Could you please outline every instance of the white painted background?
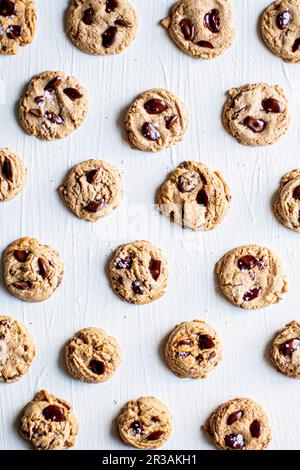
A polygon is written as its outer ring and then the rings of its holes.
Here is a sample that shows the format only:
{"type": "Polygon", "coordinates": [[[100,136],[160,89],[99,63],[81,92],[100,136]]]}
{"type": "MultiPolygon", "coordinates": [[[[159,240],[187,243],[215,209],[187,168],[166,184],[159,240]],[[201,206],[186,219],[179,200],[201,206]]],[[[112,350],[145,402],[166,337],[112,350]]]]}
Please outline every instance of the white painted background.
{"type": "Polygon", "coordinates": [[[28,447],[16,432],[18,416],[23,406],[42,388],[69,401],[74,407],[80,425],[76,449],[127,449],[115,432],[113,420],[125,402],[140,395],[153,394],[168,404],[174,416],[174,429],[165,449],[208,449],[213,448],[199,427],[216,406],[233,397],[246,396],[257,400],[267,410],[273,429],[272,449],[299,448],[299,419],[300,415],[299,382],[279,374],[270,365],[266,352],[269,342],[277,330],[291,320],[299,318],[299,283],[300,279],[299,234],[289,231],[276,221],[270,209],[270,202],[282,174],[299,166],[300,65],[287,65],[268,51],[260,39],[257,30],[259,16],[270,0],[233,0],[236,39],[232,48],[220,58],[209,61],[195,60],[179,51],[158,23],[168,12],[174,0],[131,0],[138,12],[140,24],[136,40],[125,53],[114,57],[91,57],[75,48],[64,33],[64,16],[69,0],[38,0],[38,32],[33,44],[21,50],[17,57],[0,57],[0,76],[2,87],[0,117],[1,147],[9,146],[23,157],[29,169],[29,181],[21,196],[0,206],[1,252],[12,241],[22,236],[34,236],[57,249],[65,263],[65,276],[61,287],[49,301],[38,304],[27,304],[11,296],[0,282],[0,312],[12,315],[29,327],[36,341],[38,354],[28,374],[19,383],[0,385],[0,449],[23,449],[28,447]],[[220,227],[209,233],[192,233],[170,225],[152,207],[155,191],[167,174],[185,159],[194,159],[220,170],[231,186],[233,197],[230,213],[220,227]],[[23,89],[33,75],[44,70],[61,70],[74,75],[86,85],[90,96],[90,112],[84,125],[66,140],[47,143],[26,135],[18,124],[15,107],[23,89]],[[260,311],[243,311],[233,306],[218,294],[214,281],[214,264],[226,251],[236,246],[249,243],[264,244],[275,250],[282,260],[289,283],[289,292],[280,304],[260,311]],[[226,91],[231,87],[259,81],[282,85],[289,98],[292,115],[292,124],[287,135],[274,146],[253,149],[241,146],[224,131],[220,117],[226,91]],[[190,125],[183,142],[170,150],[157,154],[147,154],[132,150],[124,139],[122,120],[127,107],[139,93],[153,87],[164,87],[178,94],[188,105],[190,125]],[[146,306],[136,306],[120,301],[110,289],[104,269],[107,258],[121,242],[147,238],[163,248],[169,263],[170,278],[167,293],[162,299],[146,306]],[[79,220],[66,209],[58,196],[57,189],[71,166],[90,157],[105,159],[119,167],[123,174],[125,197],[121,206],[113,215],[94,224],[79,220]],[[178,322],[201,318],[217,328],[223,340],[224,359],[205,381],[181,380],[171,373],[164,363],[161,346],[166,336],[178,322]],[[65,343],[79,328],[98,325],[117,337],[123,352],[123,362],[114,377],[106,383],[95,385],[78,383],[66,373],[61,353],[65,343]]]}

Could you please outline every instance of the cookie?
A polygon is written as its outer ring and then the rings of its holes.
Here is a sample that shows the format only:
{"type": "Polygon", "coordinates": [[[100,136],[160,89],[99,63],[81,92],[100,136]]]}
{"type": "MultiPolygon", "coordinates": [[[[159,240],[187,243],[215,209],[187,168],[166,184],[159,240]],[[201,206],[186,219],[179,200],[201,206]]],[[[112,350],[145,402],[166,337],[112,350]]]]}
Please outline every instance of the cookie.
{"type": "Polygon", "coordinates": [[[121,350],[115,338],[107,334],[104,330],[96,328],[86,328],[77,332],[67,345],[65,351],[66,363],[69,371],[74,378],[83,382],[94,383],[103,382],[110,378],[115,372],[121,361],[121,350]]]}
{"type": "Polygon", "coordinates": [[[75,166],[70,172],[64,183],[59,189],[62,198],[73,213],[78,217],[85,220],[95,222],[111,213],[119,204],[123,194],[121,177],[119,171],[112,165],[104,161],[91,159],[83,162],[75,166]]]}
{"type": "Polygon", "coordinates": [[[7,148],[2,148],[0,151],[0,201],[7,201],[12,199],[20,193],[25,185],[27,180],[27,169],[22,159],[17,155],[7,148]]]}
{"type": "Polygon", "coordinates": [[[231,89],[228,93],[228,99],[224,107],[223,114],[223,123],[225,128],[239,143],[249,146],[259,146],[273,144],[279,140],[287,131],[290,123],[290,117],[287,99],[283,91],[278,85],[270,86],[264,83],[248,84],[241,87],[231,89]]]}
{"type": "Polygon", "coordinates": [[[45,72],[33,77],[24,95],[19,104],[19,117],[21,125],[27,133],[40,139],[49,141],[66,137],[78,128],[86,118],[88,110],[88,97],[85,89],[76,78],[69,76],[62,72],[45,72]]]}
{"type": "Polygon", "coordinates": [[[15,55],[19,50],[20,46],[25,46],[32,43],[36,32],[37,14],[34,0],[17,0],[13,1],[9,0],[2,0],[0,3],[0,54],[5,55],[15,55]]]}
{"type": "Polygon", "coordinates": [[[165,349],[165,358],[168,365],[172,371],[180,377],[185,378],[206,378],[208,373],[216,367],[222,358],[222,348],[220,338],[213,328],[203,321],[197,320],[190,322],[184,322],[176,326],[168,339],[165,349]]]}
{"type": "Polygon", "coordinates": [[[236,398],[225,403],[215,410],[210,417],[206,425],[203,426],[204,430],[212,437],[217,448],[223,450],[262,450],[266,448],[271,440],[271,430],[268,421],[268,417],[260,405],[251,399],[245,398],[236,398]]]}
{"type": "Polygon", "coordinates": [[[269,5],[263,13],[261,21],[261,31],[262,37],[267,47],[276,55],[280,57],[287,62],[296,63],[300,61],[300,17],[299,0],[278,0],[269,5]]]}
{"type": "Polygon", "coordinates": [[[181,225],[183,228],[187,227],[196,231],[205,231],[213,229],[222,222],[227,213],[230,206],[231,198],[230,189],[220,173],[211,171],[207,166],[199,162],[185,161],[179,165],[175,171],[171,174],[158,190],[156,198],[157,208],[160,212],[168,217],[174,222],[181,225]]]}
{"type": "Polygon", "coordinates": [[[137,241],[122,245],[115,251],[108,267],[108,273],[112,288],[116,294],[124,300],[134,304],[145,304],[158,299],[164,295],[168,280],[167,262],[161,250],[147,241],[137,241]]]}
{"type": "Polygon", "coordinates": [[[279,302],[287,291],[287,283],[281,263],[277,256],[269,248],[253,245],[246,245],[234,249],[227,253],[218,263],[216,267],[217,280],[222,293],[227,297],[230,302],[244,309],[254,309],[266,307],[279,302]]]}
{"type": "Polygon", "coordinates": [[[35,346],[32,336],[26,328],[16,320],[8,316],[0,316],[0,382],[12,383],[21,379],[28,370],[32,363],[36,353],[35,346]]]}
{"type": "Polygon", "coordinates": [[[285,375],[294,378],[300,378],[300,323],[297,321],[293,321],[284,327],[276,337],[271,348],[271,359],[276,369],[285,375]]]}
{"type": "Polygon", "coordinates": [[[279,191],[276,199],[273,205],[273,209],[274,213],[279,221],[288,228],[297,232],[300,232],[300,169],[296,169],[286,174],[281,178],[279,191]]]}
{"type": "Polygon", "coordinates": [[[143,93],[133,102],[128,111],[125,119],[125,123],[128,139],[132,147],[144,151],[153,152],[157,152],[167,148],[182,140],[188,124],[188,119],[186,107],[176,96],[167,90],[159,89],[153,89],[143,93]]]}
{"type": "Polygon", "coordinates": [[[72,41],[78,48],[87,53],[94,55],[108,55],[120,53],[130,45],[135,38],[137,26],[137,16],[135,10],[129,1],[125,0],[73,0],[68,12],[66,25],[68,33],[72,41]]]}
{"type": "Polygon", "coordinates": [[[36,450],[65,450],[75,445],[75,439],[78,432],[78,426],[77,421],[71,406],[66,401],[49,394],[46,390],[41,390],[32,401],[27,404],[22,414],[19,430],[22,437],[30,442],[36,450]]]}
{"type": "Polygon", "coordinates": [[[183,0],[176,3],[173,7],[169,16],[161,21],[162,26],[166,28],[171,38],[182,51],[195,58],[204,59],[212,59],[224,53],[232,44],[235,34],[234,30],[231,25],[231,21],[232,17],[230,0],[183,0]]]}
{"type": "Polygon", "coordinates": [[[147,396],[149,397],[142,397],[136,400],[131,400],[124,406],[116,420],[119,433],[125,443],[136,448],[143,449],[151,449],[161,447],[168,439],[172,430],[172,417],[169,410],[166,405],[156,398],[147,396]]]}
{"type": "Polygon", "coordinates": [[[37,240],[33,238],[25,237],[17,240],[8,246],[4,254],[4,280],[9,291],[15,296],[24,301],[33,302],[37,302],[46,300],[51,297],[63,280],[64,266],[57,252],[48,245],[43,245],[37,240]]]}

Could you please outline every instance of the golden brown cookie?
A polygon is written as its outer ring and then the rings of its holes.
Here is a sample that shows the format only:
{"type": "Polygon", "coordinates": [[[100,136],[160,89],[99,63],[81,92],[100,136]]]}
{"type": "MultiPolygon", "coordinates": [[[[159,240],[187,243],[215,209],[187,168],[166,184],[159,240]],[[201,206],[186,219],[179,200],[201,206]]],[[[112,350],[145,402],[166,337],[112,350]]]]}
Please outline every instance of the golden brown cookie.
{"type": "Polygon", "coordinates": [[[297,321],[293,321],[288,324],[279,332],[274,341],[271,350],[271,358],[275,368],[285,375],[294,378],[300,378],[300,323],[297,321]]]}
{"type": "Polygon", "coordinates": [[[5,201],[11,200],[21,192],[26,183],[27,179],[27,169],[22,159],[17,155],[7,148],[2,148],[0,151],[0,202],[5,201]]]}
{"type": "Polygon", "coordinates": [[[32,43],[36,32],[37,14],[34,0],[1,0],[0,5],[0,54],[7,55],[12,55],[16,54],[21,46],[25,46],[32,43]]]}
{"type": "Polygon", "coordinates": [[[300,169],[296,169],[286,174],[281,178],[279,191],[278,192],[277,197],[274,203],[273,208],[274,213],[279,221],[288,228],[296,232],[300,232],[300,169]]]}

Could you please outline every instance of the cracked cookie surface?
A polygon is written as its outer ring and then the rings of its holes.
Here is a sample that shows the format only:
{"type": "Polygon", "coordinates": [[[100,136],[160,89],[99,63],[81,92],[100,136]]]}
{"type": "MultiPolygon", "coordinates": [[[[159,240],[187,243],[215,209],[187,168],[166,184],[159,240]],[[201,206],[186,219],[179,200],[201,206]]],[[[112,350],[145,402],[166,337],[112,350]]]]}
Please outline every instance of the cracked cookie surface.
{"type": "Polygon", "coordinates": [[[183,0],[178,2],[173,6],[170,16],[161,21],[162,26],[166,28],[171,38],[182,51],[195,58],[206,59],[211,59],[224,53],[232,44],[235,34],[231,24],[232,17],[230,0],[183,0]]]}
{"type": "Polygon", "coordinates": [[[147,397],[142,397],[136,400],[129,401],[123,408],[120,414],[117,418],[117,426],[121,437],[125,443],[134,447],[142,449],[151,449],[160,447],[166,442],[170,435],[172,430],[172,417],[167,406],[158,399],[154,397],[149,396],[147,397]]]}
{"type": "Polygon", "coordinates": [[[273,210],[275,215],[280,222],[288,228],[297,232],[300,232],[300,169],[296,169],[286,174],[281,178],[279,191],[276,199],[273,205],[273,210]]]}
{"type": "Polygon", "coordinates": [[[137,16],[135,10],[129,1],[125,0],[73,0],[68,12],[67,19],[67,31],[72,41],[78,48],[87,53],[95,55],[104,55],[121,53],[125,49],[131,44],[135,37],[137,26],[137,16]]]}
{"type": "Polygon", "coordinates": [[[0,201],[7,201],[12,199],[20,193],[25,185],[27,180],[27,169],[22,159],[17,155],[7,148],[2,148],[0,151],[0,201]]]}
{"type": "Polygon", "coordinates": [[[67,367],[73,377],[78,380],[85,382],[92,383],[104,382],[114,374],[121,361],[121,350],[115,338],[107,334],[104,330],[96,328],[86,328],[77,332],[75,336],[70,341],[66,347],[65,354],[67,367]]]}
{"type": "Polygon", "coordinates": [[[77,79],[62,72],[44,72],[32,78],[24,95],[19,104],[19,117],[21,125],[27,133],[43,140],[53,140],[66,137],[78,128],[86,118],[88,110],[88,99],[87,92],[77,79]]]}
{"type": "Polygon", "coordinates": [[[222,292],[228,299],[232,303],[244,309],[253,309],[266,307],[279,302],[287,291],[287,283],[281,263],[277,256],[269,248],[253,245],[246,245],[232,250],[223,256],[216,266],[216,273],[219,286],[222,292]]]}
{"type": "Polygon", "coordinates": [[[27,404],[23,411],[20,423],[19,430],[22,437],[30,442],[36,450],[64,450],[74,446],[76,436],[78,432],[78,426],[76,418],[71,406],[65,401],[50,394],[46,390],[41,390],[32,401],[27,404]]]}
{"type": "Polygon", "coordinates": [[[0,54],[5,55],[15,55],[19,50],[20,46],[25,46],[31,44],[34,38],[36,32],[37,14],[34,0],[1,0],[0,5],[0,54]]]}
{"type": "Polygon", "coordinates": [[[202,428],[212,437],[217,448],[223,450],[262,450],[266,448],[271,440],[271,430],[268,421],[268,417],[260,405],[251,399],[245,398],[236,398],[225,403],[216,409],[211,415],[208,421],[202,428]]]}
{"type": "Polygon", "coordinates": [[[222,357],[222,347],[220,339],[215,330],[209,325],[203,321],[197,320],[190,322],[184,322],[176,326],[168,339],[165,349],[165,355],[166,361],[171,370],[177,375],[184,378],[190,377],[195,379],[202,378],[206,378],[208,373],[212,371],[218,364],[222,357]]]}
{"type": "Polygon", "coordinates": [[[205,231],[213,229],[220,223],[221,223],[229,210],[231,199],[230,189],[220,173],[211,171],[206,165],[198,162],[187,161],[180,164],[177,168],[162,185],[157,192],[156,200],[158,210],[176,223],[196,231],[200,230],[205,231]]]}
{"type": "Polygon", "coordinates": [[[161,250],[147,241],[136,241],[121,246],[116,250],[112,257],[108,267],[108,273],[112,287],[115,293],[124,300],[134,304],[143,304],[151,302],[158,299],[164,295],[168,280],[167,262],[161,250]]]}
{"type": "Polygon", "coordinates": [[[123,194],[121,177],[117,168],[104,161],[91,159],[83,162],[77,165],[71,170],[64,183],[59,189],[62,198],[73,213],[79,218],[94,222],[110,214],[120,203],[123,194]]]}
{"type": "Polygon", "coordinates": [[[273,144],[279,140],[287,131],[290,123],[290,117],[287,99],[281,87],[277,85],[273,86],[263,83],[247,84],[239,88],[233,88],[228,93],[228,98],[223,111],[223,123],[226,130],[241,144],[251,146],[259,146],[273,144]]]}
{"type": "Polygon", "coordinates": [[[188,124],[188,119],[186,107],[175,95],[168,91],[163,89],[153,89],[143,93],[133,102],[128,111],[125,120],[125,125],[127,132],[128,140],[134,148],[144,151],[157,152],[167,148],[182,140],[188,124]]]}
{"type": "Polygon", "coordinates": [[[300,379],[300,323],[297,321],[293,321],[286,325],[279,333],[274,340],[270,354],[272,362],[276,369],[285,375],[290,377],[300,379]]]}
{"type": "Polygon", "coordinates": [[[295,63],[300,62],[300,7],[299,0],[280,0],[274,2],[267,7],[262,16],[261,25],[261,29],[262,37],[267,47],[276,55],[280,57],[287,62],[295,63]]]}
{"type": "Polygon", "coordinates": [[[37,240],[29,237],[25,237],[15,241],[9,245],[4,254],[4,279],[8,289],[12,294],[22,300],[30,302],[37,302],[46,300],[51,297],[63,280],[64,266],[57,252],[48,245],[43,245],[37,240]]]}
{"type": "Polygon", "coordinates": [[[27,372],[32,363],[36,353],[35,346],[33,339],[26,327],[21,324],[15,319],[9,316],[0,316],[0,382],[12,383],[21,379],[27,372]]]}

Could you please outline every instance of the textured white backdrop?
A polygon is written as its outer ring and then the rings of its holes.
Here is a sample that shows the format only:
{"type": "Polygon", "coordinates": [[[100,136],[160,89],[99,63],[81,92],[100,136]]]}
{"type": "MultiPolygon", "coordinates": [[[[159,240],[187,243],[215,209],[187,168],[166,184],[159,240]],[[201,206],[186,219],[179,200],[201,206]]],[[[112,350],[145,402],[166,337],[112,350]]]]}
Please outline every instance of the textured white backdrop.
{"type": "Polygon", "coordinates": [[[236,38],[232,48],[220,58],[210,61],[195,60],[179,51],[158,23],[168,12],[173,0],[131,0],[137,10],[140,23],[136,39],[129,49],[119,56],[103,57],[88,56],[74,47],[64,32],[64,16],[69,0],[38,0],[38,32],[33,44],[21,50],[17,57],[0,57],[0,77],[2,86],[0,118],[1,147],[8,146],[24,157],[29,170],[29,181],[21,196],[0,206],[1,252],[12,241],[21,236],[34,236],[57,249],[65,263],[65,276],[61,287],[49,301],[38,304],[27,304],[11,296],[0,282],[0,313],[12,315],[29,327],[36,341],[38,354],[29,372],[20,383],[0,385],[0,449],[23,449],[28,447],[16,432],[18,413],[41,387],[69,401],[74,407],[80,425],[76,449],[127,449],[116,434],[113,421],[121,406],[129,399],[152,393],[168,404],[174,416],[174,429],[165,449],[209,449],[213,447],[199,428],[214,407],[233,397],[246,396],[257,400],[268,412],[273,430],[272,449],[299,448],[298,430],[300,413],[299,382],[279,374],[270,365],[266,351],[270,340],[276,331],[292,319],[299,319],[300,235],[287,230],[276,221],[270,209],[270,203],[282,174],[299,166],[300,65],[287,65],[268,51],[260,39],[257,28],[259,16],[270,0],[232,0],[236,38]],[[231,186],[233,198],[230,214],[217,229],[208,233],[192,233],[173,227],[156,213],[152,206],[156,189],[168,173],[185,159],[194,159],[220,170],[231,186]],[[61,70],[74,75],[86,85],[90,96],[90,110],[87,120],[78,131],[65,140],[47,143],[26,135],[19,126],[16,116],[17,102],[24,87],[33,75],[44,70],[61,70]],[[263,244],[274,250],[282,260],[289,283],[289,292],[280,304],[260,311],[245,311],[235,308],[217,293],[213,275],[215,263],[228,249],[248,243],[263,244]],[[224,131],[221,121],[221,111],[226,91],[231,87],[258,81],[282,85],[289,98],[292,115],[292,123],[287,135],[274,146],[253,149],[241,146],[224,131]],[[188,105],[190,122],[184,141],[168,151],[153,155],[132,150],[124,139],[122,120],[127,107],[140,92],[153,87],[164,87],[176,93],[188,105]],[[119,300],[110,289],[104,270],[107,258],[119,243],[136,239],[149,239],[163,248],[168,259],[170,275],[168,291],[162,299],[146,306],[133,306],[119,300]],[[119,167],[123,175],[125,198],[119,210],[109,217],[95,224],[79,220],[66,209],[58,196],[57,189],[71,166],[90,157],[105,159],[119,167]],[[205,381],[181,380],[171,373],[163,361],[162,344],[166,336],[178,322],[201,318],[217,328],[223,340],[224,359],[205,381]],[[106,383],[97,385],[83,384],[71,379],[65,371],[61,353],[65,343],[79,328],[96,325],[116,336],[123,350],[123,362],[115,376],[106,383]]]}

